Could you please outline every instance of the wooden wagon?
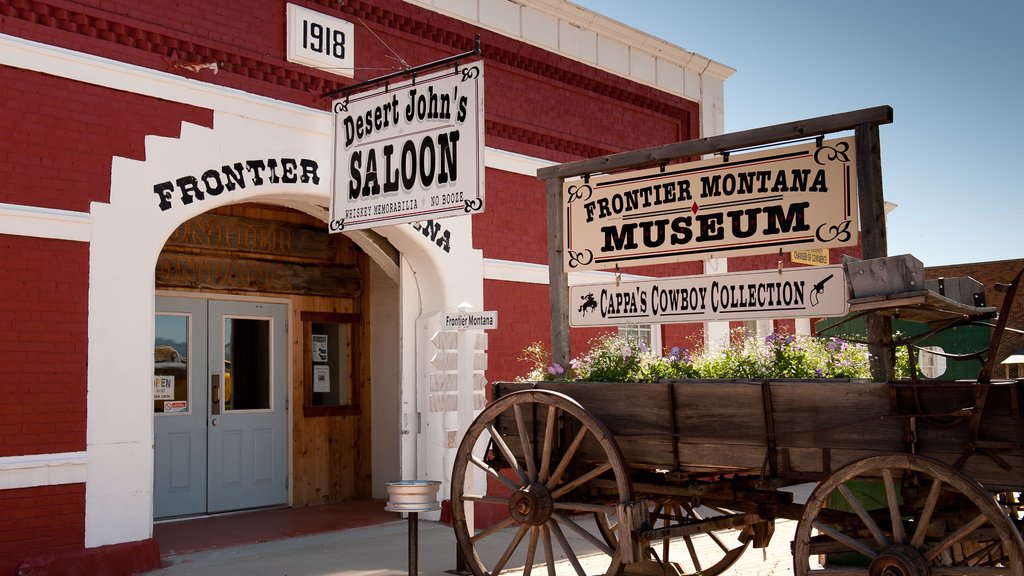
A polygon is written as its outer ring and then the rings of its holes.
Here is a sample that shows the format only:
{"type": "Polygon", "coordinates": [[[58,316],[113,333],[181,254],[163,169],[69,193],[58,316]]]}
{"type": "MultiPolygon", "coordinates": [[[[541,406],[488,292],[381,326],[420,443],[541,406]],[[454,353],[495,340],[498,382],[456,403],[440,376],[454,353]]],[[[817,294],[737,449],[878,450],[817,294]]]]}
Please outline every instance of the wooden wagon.
{"type": "MultiPolygon", "coordinates": [[[[469,428],[456,454],[451,493],[456,538],[469,569],[477,575],[569,569],[574,574],[616,574],[628,567],[658,574],[722,574],[747,548],[767,546],[778,518],[798,521],[792,546],[795,575],[1024,575],[1020,493],[1024,488],[1024,422],[1020,409],[1024,380],[992,380],[990,359],[976,380],[875,382],[864,380],[694,380],[641,384],[562,382],[498,382],[493,389],[493,400],[469,428]],[[791,487],[815,483],[805,504],[794,503],[791,487]]],[[[912,314],[944,323],[960,314],[962,321],[995,316],[994,311],[960,307],[928,292],[860,304],[877,312],[912,314]]],[[[993,356],[1006,320],[1002,314],[990,348],[993,356]]]]}

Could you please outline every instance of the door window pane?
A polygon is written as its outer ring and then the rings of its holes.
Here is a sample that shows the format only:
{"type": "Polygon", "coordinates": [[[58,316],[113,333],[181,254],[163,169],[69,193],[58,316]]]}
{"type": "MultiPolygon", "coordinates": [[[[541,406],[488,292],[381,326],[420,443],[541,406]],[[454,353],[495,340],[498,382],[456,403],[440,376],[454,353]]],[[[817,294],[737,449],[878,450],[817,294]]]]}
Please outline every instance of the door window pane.
{"type": "Polygon", "coordinates": [[[188,358],[189,352],[189,316],[183,315],[157,314],[155,325],[154,364],[154,412],[159,414],[168,413],[186,413],[190,411],[188,358]]]}
{"type": "Polygon", "coordinates": [[[271,403],[272,380],[271,375],[271,328],[269,320],[225,317],[224,323],[224,357],[225,361],[223,382],[224,392],[224,407],[225,411],[238,410],[263,410],[272,408],[271,403]]]}

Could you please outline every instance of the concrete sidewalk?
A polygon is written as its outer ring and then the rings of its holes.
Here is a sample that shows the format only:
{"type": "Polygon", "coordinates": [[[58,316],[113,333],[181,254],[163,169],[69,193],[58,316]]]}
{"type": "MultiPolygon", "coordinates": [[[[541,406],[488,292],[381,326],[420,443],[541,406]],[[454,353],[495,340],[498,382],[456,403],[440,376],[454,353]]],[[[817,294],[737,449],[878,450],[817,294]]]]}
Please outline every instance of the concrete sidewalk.
{"type": "MultiPolygon", "coordinates": [[[[408,521],[403,521],[369,527],[173,556],[164,559],[165,568],[147,573],[152,576],[216,575],[221,576],[326,576],[335,575],[358,576],[364,575],[391,576],[408,575],[408,521]]],[[[796,525],[795,521],[779,520],[770,546],[766,551],[748,549],[733,567],[724,572],[723,576],[781,576],[793,574],[790,544],[796,525]]],[[[449,525],[421,520],[418,525],[418,573],[424,576],[445,576],[456,569],[456,544],[453,530],[449,525]]],[[[574,574],[571,566],[564,562],[559,565],[558,574],[574,574]]]]}

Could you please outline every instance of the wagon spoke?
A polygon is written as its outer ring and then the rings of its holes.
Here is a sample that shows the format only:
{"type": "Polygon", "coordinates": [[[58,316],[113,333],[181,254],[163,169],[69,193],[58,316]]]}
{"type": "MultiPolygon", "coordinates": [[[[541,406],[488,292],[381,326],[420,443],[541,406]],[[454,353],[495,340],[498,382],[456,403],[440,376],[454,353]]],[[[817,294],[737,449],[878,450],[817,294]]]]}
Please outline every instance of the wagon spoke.
{"type": "Polygon", "coordinates": [[[611,463],[605,463],[585,474],[562,486],[556,491],[552,493],[552,497],[556,499],[606,472],[612,468],[611,463]]]}
{"type": "Polygon", "coordinates": [[[507,505],[508,501],[508,497],[489,495],[463,494],[463,500],[467,501],[487,503],[488,504],[507,505]]]}
{"type": "Polygon", "coordinates": [[[516,490],[519,486],[509,479],[503,476],[491,467],[475,456],[470,456],[470,462],[504,484],[512,490],[516,490]]]}
{"type": "Polygon", "coordinates": [[[893,542],[897,544],[902,544],[906,543],[906,537],[903,525],[893,477],[891,470],[887,469],[882,471],[888,508],[890,513],[890,519],[892,523],[893,537],[893,542]]]}
{"type": "Polygon", "coordinates": [[[543,484],[547,482],[549,476],[551,455],[555,438],[555,428],[557,411],[555,406],[549,406],[547,414],[543,445],[542,450],[541,467],[537,481],[543,484]]]}
{"type": "Polygon", "coordinates": [[[508,464],[512,468],[523,483],[528,481],[516,459],[502,437],[497,432],[492,425],[488,425],[487,429],[491,436],[491,440],[496,444],[508,464]]]}
{"type": "Polygon", "coordinates": [[[506,518],[485,530],[474,535],[469,539],[474,543],[482,540],[497,533],[506,528],[514,524],[514,520],[510,518],[506,518]]]}
{"type": "Polygon", "coordinates": [[[885,547],[890,544],[889,540],[881,529],[871,516],[857,497],[853,493],[846,484],[840,484],[838,489],[850,506],[868,529],[880,547],[885,547]]]}
{"type": "Polygon", "coordinates": [[[935,546],[925,552],[924,556],[926,560],[931,561],[938,557],[942,552],[962,540],[973,531],[987,522],[987,518],[984,514],[980,514],[957,530],[950,534],[935,546]]]}
{"type": "Polygon", "coordinates": [[[496,563],[491,571],[492,574],[497,574],[501,572],[509,560],[511,556],[518,547],[526,533],[530,528],[530,526],[526,524],[522,524],[511,542],[502,555],[496,563]]]}
{"type": "Polygon", "coordinates": [[[691,536],[686,536],[684,539],[691,561],[696,570],[698,574],[703,571],[698,555],[693,544],[691,536]]]}
{"type": "MultiPolygon", "coordinates": [[[[669,561],[669,557],[670,539],[667,538],[662,541],[662,559],[665,563],[669,561]]],[[[671,513],[681,509],[677,506],[670,506],[670,512],[663,517],[663,527],[669,527],[671,523],[671,513]]],[[[664,509],[664,505],[659,503],[654,508],[651,513],[652,520],[656,518],[664,509]]]]}
{"type": "Polygon", "coordinates": [[[555,576],[555,568],[554,553],[551,541],[551,535],[547,524],[540,526],[542,537],[542,541],[545,552],[546,564],[548,576],[555,576]]]}
{"type": "Polygon", "coordinates": [[[938,478],[933,481],[920,516],[918,525],[912,538],[910,545],[915,548],[920,548],[924,541],[929,524],[936,507],[943,483],[938,478]]]}
{"type": "Polygon", "coordinates": [[[586,576],[586,575],[576,555],[561,529],[555,521],[550,521],[546,524],[550,527],[550,530],[559,543],[559,544],[578,576],[586,576]]]}
{"type": "Polygon", "coordinates": [[[818,521],[813,521],[813,527],[833,539],[845,545],[852,550],[858,551],[869,558],[873,558],[877,556],[877,552],[861,542],[818,521]]]}
{"type": "Polygon", "coordinates": [[[552,516],[559,522],[565,525],[589,542],[604,554],[611,556],[614,552],[608,545],[567,516],[560,513],[556,513],[552,516]]]}
{"type": "Polygon", "coordinates": [[[1004,558],[1002,551],[1002,545],[998,542],[992,542],[965,558],[964,565],[977,566],[983,560],[987,559],[990,566],[992,563],[1001,562],[1004,558]]]}
{"type": "Polygon", "coordinates": [[[534,452],[532,446],[532,442],[523,417],[521,405],[516,404],[514,408],[515,421],[522,448],[523,456],[527,469],[528,479],[531,482],[536,481],[537,477],[536,465],[534,459],[534,452]]]}
{"type": "Polygon", "coordinates": [[[541,529],[535,526],[530,528],[530,537],[524,567],[523,576],[530,576],[535,559],[538,541],[541,529]]]}
{"type": "Polygon", "coordinates": [[[550,490],[557,486],[561,479],[561,477],[572,460],[576,452],[579,448],[587,432],[587,428],[581,428],[576,435],[560,461],[554,472],[545,484],[546,488],[550,490]]]}

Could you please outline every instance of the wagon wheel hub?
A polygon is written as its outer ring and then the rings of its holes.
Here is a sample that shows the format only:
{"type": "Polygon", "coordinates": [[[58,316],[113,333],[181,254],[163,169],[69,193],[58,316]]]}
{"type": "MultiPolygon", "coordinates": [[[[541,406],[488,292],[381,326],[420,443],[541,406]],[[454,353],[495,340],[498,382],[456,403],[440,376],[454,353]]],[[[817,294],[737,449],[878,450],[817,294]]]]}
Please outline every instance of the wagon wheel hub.
{"type": "Polygon", "coordinates": [[[869,567],[869,576],[929,576],[931,572],[926,561],[919,551],[909,546],[903,545],[893,545],[884,549],[877,557],[873,559],[869,567]]]}
{"type": "Polygon", "coordinates": [[[532,525],[541,525],[547,522],[553,512],[553,503],[550,492],[540,483],[531,483],[521,487],[511,495],[508,504],[510,514],[517,522],[532,525]]]}

